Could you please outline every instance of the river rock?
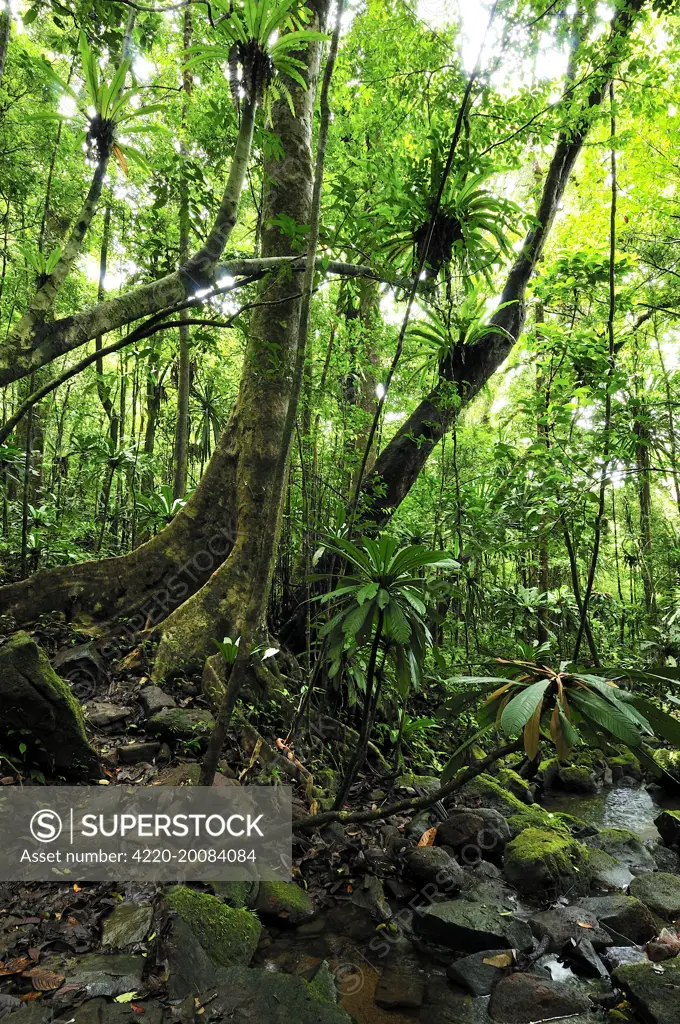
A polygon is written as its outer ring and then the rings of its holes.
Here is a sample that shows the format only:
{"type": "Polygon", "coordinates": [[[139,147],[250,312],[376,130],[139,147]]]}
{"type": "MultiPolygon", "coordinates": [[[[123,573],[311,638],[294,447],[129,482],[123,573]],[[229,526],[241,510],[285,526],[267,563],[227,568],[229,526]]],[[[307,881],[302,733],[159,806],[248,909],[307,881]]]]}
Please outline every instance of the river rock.
{"type": "Polygon", "coordinates": [[[148,720],[147,727],[148,731],[165,738],[173,740],[180,740],[205,739],[215,724],[214,718],[211,712],[201,709],[172,708],[166,707],[148,720]]]}
{"type": "Polygon", "coordinates": [[[590,768],[579,765],[569,765],[561,767],[558,773],[558,777],[561,788],[569,792],[583,794],[593,794],[597,793],[599,788],[590,768]]]}
{"type": "Polygon", "coordinates": [[[645,949],[635,945],[628,946],[611,946],[602,951],[601,958],[611,973],[619,967],[648,961],[645,949]]]}
{"type": "Polygon", "coordinates": [[[608,854],[604,850],[596,849],[590,849],[588,864],[592,888],[603,890],[622,890],[627,889],[634,876],[627,866],[608,854]]]}
{"type": "Polygon", "coordinates": [[[449,980],[464,988],[474,996],[484,996],[489,995],[494,984],[512,970],[514,959],[513,952],[507,949],[491,949],[477,952],[449,964],[447,968],[447,976],[449,980]],[[497,963],[489,963],[490,959],[497,963]]]}
{"type": "Polygon", "coordinates": [[[504,870],[509,881],[524,893],[542,893],[552,897],[567,893],[588,892],[589,880],[587,850],[580,842],[562,833],[546,829],[528,828],[521,832],[506,848],[504,858],[504,870]]]}
{"type": "Polygon", "coordinates": [[[509,767],[501,766],[496,775],[496,779],[501,786],[522,802],[529,805],[534,803],[534,796],[527,781],[515,771],[509,767]]]}
{"type": "Polygon", "coordinates": [[[153,916],[153,907],[131,902],[122,902],[104,920],[102,926],[102,943],[104,947],[122,948],[142,942],[148,934],[153,916]]]}
{"type": "Polygon", "coordinates": [[[476,809],[480,807],[493,809],[501,814],[506,818],[514,814],[523,813],[534,813],[537,821],[542,817],[543,813],[539,808],[531,809],[491,776],[487,774],[482,774],[469,782],[459,790],[458,798],[468,806],[476,809]]]}
{"type": "Polygon", "coordinates": [[[373,921],[381,923],[388,920],[393,915],[386,897],[382,881],[376,876],[368,875],[363,878],[362,883],[354,887],[351,897],[351,903],[356,907],[369,913],[373,921]]]}
{"type": "Polygon", "coordinates": [[[576,901],[576,907],[586,913],[593,915],[605,929],[610,929],[637,944],[643,944],[658,933],[657,922],[647,906],[638,899],[622,894],[613,894],[608,896],[581,898],[576,901]]]}
{"type": "Polygon", "coordinates": [[[664,872],[655,872],[641,875],[633,880],[630,887],[631,894],[640,900],[653,912],[668,920],[675,919],[680,916],[680,877],[664,872]]]}
{"type": "Polygon", "coordinates": [[[422,1006],[425,989],[425,982],[415,971],[415,967],[391,966],[382,971],[375,990],[374,999],[376,1005],[385,1009],[418,1009],[422,1006]]]}
{"type": "Polygon", "coordinates": [[[298,976],[273,971],[240,967],[233,967],[219,971],[220,981],[218,988],[200,993],[198,997],[199,1004],[209,1006],[209,1019],[236,1024],[254,1024],[259,1021],[273,1024],[351,1024],[350,1018],[344,1010],[324,997],[320,988],[298,976]]]}
{"type": "Polygon", "coordinates": [[[649,849],[654,860],[657,870],[668,873],[680,875],[680,856],[675,850],[660,844],[656,844],[649,849]]]}
{"type": "Polygon", "coordinates": [[[137,742],[117,747],[116,751],[117,759],[120,764],[136,764],[142,762],[151,762],[160,750],[161,744],[155,741],[148,741],[144,742],[137,742]]]}
{"type": "Polygon", "coordinates": [[[217,983],[217,968],[188,924],[178,916],[171,921],[170,930],[164,934],[162,942],[162,958],[167,965],[167,989],[168,997],[173,1000],[180,1000],[190,996],[195,996],[200,991],[217,983]]]}
{"type": "Polygon", "coordinates": [[[315,908],[306,890],[292,882],[278,881],[261,881],[255,904],[255,908],[262,917],[275,918],[281,923],[285,921],[292,925],[297,925],[314,918],[315,908]]]}
{"type": "Polygon", "coordinates": [[[139,692],[139,698],[146,716],[151,717],[166,708],[172,708],[176,707],[176,702],[174,698],[157,686],[152,685],[142,688],[139,692]]]}
{"type": "Polygon", "coordinates": [[[46,765],[49,769],[73,779],[100,778],[101,771],[97,755],[87,740],[81,706],[70,691],[69,685],[57,675],[45,654],[26,632],[18,632],[0,650],[0,736],[3,729],[26,730],[28,737],[29,756],[46,765]],[[37,744],[32,743],[30,737],[35,737],[37,744]]]}
{"type": "Polygon", "coordinates": [[[408,853],[405,858],[406,869],[414,884],[418,886],[434,885],[445,893],[449,894],[460,889],[466,883],[466,875],[463,869],[450,854],[440,847],[418,847],[408,853]]]}
{"type": "Polygon", "coordinates": [[[105,730],[118,726],[132,715],[132,709],[128,707],[119,705],[106,701],[93,701],[86,704],[84,708],[85,714],[88,722],[93,728],[105,730]]]}
{"type": "Polygon", "coordinates": [[[504,1024],[525,1024],[583,1013],[590,1009],[591,1004],[588,998],[574,987],[535,975],[524,973],[517,973],[501,979],[492,991],[489,1009],[491,1018],[504,1024]]]}
{"type": "MultiPolygon", "coordinates": [[[[86,1001],[59,1019],[62,1024],[66,1022],[70,1024],[130,1024],[130,1016],[131,1012],[129,1003],[111,1003],[101,996],[86,1001]]],[[[135,1005],[140,1007],[140,1011],[143,1015],[145,1024],[160,1024],[163,1016],[163,1007],[157,1000],[141,999],[135,1001],[135,1005]]],[[[39,1021],[22,1016],[22,1024],[40,1024],[39,1021]]],[[[46,1020],[54,1020],[52,1013],[46,1020]]],[[[50,1008],[48,1004],[44,1009],[50,1008]]]]}
{"type": "Polygon", "coordinates": [[[477,852],[476,861],[487,855],[502,852],[511,837],[510,829],[506,820],[501,813],[491,808],[476,808],[472,810],[452,810],[449,817],[438,825],[436,840],[437,844],[447,846],[457,851],[465,851],[470,848],[477,852]]]}
{"type": "Polygon", "coordinates": [[[625,993],[633,1007],[647,1024],[676,1024],[680,1017],[680,959],[676,959],[659,966],[648,963],[633,964],[619,967],[614,971],[613,980],[625,993]]]}
{"type": "Polygon", "coordinates": [[[168,906],[188,925],[214,964],[219,966],[244,965],[249,963],[257,947],[261,931],[261,925],[256,917],[247,910],[228,907],[215,896],[177,885],[167,892],[168,906]]]}
{"type": "Polygon", "coordinates": [[[531,930],[525,922],[511,915],[502,914],[496,907],[481,903],[459,900],[433,904],[418,913],[414,921],[417,931],[426,939],[455,950],[469,950],[474,952],[492,948],[514,948],[524,951],[531,949],[533,944],[531,930]]]}
{"type": "Polygon", "coordinates": [[[576,969],[577,973],[604,980],[609,978],[609,972],[590,940],[583,935],[578,940],[572,939],[566,943],[561,952],[561,956],[576,969]]]}
{"type": "Polygon", "coordinates": [[[654,823],[660,834],[663,841],[670,847],[676,847],[680,846],[680,811],[663,810],[656,818],[654,823]]]}
{"type": "Polygon", "coordinates": [[[578,941],[585,936],[590,941],[595,949],[601,949],[613,943],[609,934],[600,924],[594,913],[580,906],[560,906],[534,915],[529,922],[532,931],[539,939],[547,938],[549,942],[547,952],[559,952],[565,944],[571,940],[578,941]]]}
{"type": "Polygon", "coordinates": [[[652,855],[635,833],[624,829],[606,829],[591,837],[587,837],[584,841],[591,848],[602,850],[629,868],[633,874],[654,871],[656,867],[652,855]]]}
{"type": "Polygon", "coordinates": [[[78,959],[72,970],[66,970],[66,984],[71,985],[82,986],[91,998],[101,996],[114,997],[137,989],[141,986],[142,976],[146,962],[143,956],[102,954],[89,954],[78,959]]]}

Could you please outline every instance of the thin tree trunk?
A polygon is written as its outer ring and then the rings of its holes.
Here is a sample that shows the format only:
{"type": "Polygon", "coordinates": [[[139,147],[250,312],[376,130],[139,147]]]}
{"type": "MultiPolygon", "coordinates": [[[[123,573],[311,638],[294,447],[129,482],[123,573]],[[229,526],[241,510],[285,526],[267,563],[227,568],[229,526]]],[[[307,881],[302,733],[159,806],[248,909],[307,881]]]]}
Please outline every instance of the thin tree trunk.
{"type": "Polygon", "coordinates": [[[10,28],[11,20],[10,9],[8,0],[4,0],[2,11],[0,13],[0,85],[2,84],[10,35],[10,28]]]}

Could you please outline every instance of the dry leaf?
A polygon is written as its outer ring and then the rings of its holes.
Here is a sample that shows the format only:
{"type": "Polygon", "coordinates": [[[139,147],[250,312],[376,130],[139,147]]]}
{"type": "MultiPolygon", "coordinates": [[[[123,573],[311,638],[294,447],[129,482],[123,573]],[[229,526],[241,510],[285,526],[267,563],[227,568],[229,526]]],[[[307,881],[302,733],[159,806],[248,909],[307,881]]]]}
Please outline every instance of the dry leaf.
{"type": "Polygon", "coordinates": [[[437,827],[433,826],[425,831],[422,835],[418,843],[418,847],[428,847],[433,845],[437,834],[437,827]]]}
{"type": "Polygon", "coordinates": [[[39,967],[35,967],[30,970],[23,972],[22,977],[30,977],[34,989],[38,991],[52,991],[61,987],[65,980],[65,976],[39,967]]]}
{"type": "Polygon", "coordinates": [[[134,1003],[130,1003],[131,1009],[135,1014],[141,1015],[145,1013],[145,1007],[134,1003]]]}
{"type": "Polygon", "coordinates": [[[4,964],[0,964],[0,976],[8,976],[20,973],[30,967],[31,961],[28,957],[19,957],[11,960],[4,964]]]}
{"type": "Polygon", "coordinates": [[[79,892],[82,891],[81,887],[76,883],[74,883],[73,887],[73,891],[75,892],[79,892]]]}
{"type": "Polygon", "coordinates": [[[577,921],[576,923],[581,927],[587,929],[592,929],[595,927],[594,926],[588,923],[581,921],[577,921]]]}
{"type": "Polygon", "coordinates": [[[40,991],[32,991],[19,996],[19,1000],[26,1002],[35,1000],[40,998],[42,994],[40,991]]]}
{"type": "Polygon", "coordinates": [[[513,961],[513,956],[511,952],[507,952],[494,955],[483,959],[482,963],[495,967],[502,968],[510,966],[513,961]]]}

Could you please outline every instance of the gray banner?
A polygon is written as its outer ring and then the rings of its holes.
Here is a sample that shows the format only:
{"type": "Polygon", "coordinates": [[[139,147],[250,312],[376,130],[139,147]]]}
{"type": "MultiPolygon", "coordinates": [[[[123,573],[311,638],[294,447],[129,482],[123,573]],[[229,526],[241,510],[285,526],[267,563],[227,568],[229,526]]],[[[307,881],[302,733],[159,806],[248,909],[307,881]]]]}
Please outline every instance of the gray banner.
{"type": "Polygon", "coordinates": [[[292,787],[117,787],[84,787],[0,788],[0,880],[9,881],[105,881],[109,880],[182,881],[276,880],[289,877],[292,846],[292,787]]]}

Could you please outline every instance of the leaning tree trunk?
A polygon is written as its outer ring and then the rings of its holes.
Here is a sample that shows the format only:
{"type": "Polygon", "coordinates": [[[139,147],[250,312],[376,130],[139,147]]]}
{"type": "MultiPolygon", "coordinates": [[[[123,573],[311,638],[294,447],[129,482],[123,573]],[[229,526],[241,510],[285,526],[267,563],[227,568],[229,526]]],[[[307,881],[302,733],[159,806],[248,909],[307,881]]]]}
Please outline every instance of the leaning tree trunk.
{"type": "MultiPolygon", "coordinates": [[[[282,273],[261,285],[259,307],[255,307],[250,323],[239,393],[226,433],[230,436],[235,469],[233,504],[235,511],[235,544],[228,558],[201,590],[179,608],[164,622],[154,672],[156,680],[202,666],[215,649],[213,641],[244,630],[243,645],[249,647],[253,623],[243,623],[250,609],[259,604],[263,613],[274,567],[286,473],[280,470],[286,464],[292,431],[291,409],[297,408],[301,379],[299,345],[305,343],[299,328],[304,273],[282,273]]],[[[265,185],[262,248],[264,256],[293,256],[293,240],[275,224],[282,221],[309,225],[312,205],[313,171],[311,147],[313,115],[321,51],[320,44],[312,44],[306,56],[308,89],[304,90],[293,80],[287,83],[294,101],[295,117],[284,99],[273,105],[274,130],[281,141],[282,158],[267,157],[264,168],[265,185]]],[[[323,25],[327,0],[316,0],[317,20],[323,25]]]]}

